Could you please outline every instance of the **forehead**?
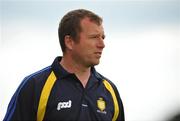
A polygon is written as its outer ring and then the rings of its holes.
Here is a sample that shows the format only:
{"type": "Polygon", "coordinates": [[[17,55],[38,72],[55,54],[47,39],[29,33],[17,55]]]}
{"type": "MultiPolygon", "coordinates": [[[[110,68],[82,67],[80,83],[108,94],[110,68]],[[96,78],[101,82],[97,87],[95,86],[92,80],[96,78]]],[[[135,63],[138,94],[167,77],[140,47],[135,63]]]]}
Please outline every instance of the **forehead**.
{"type": "Polygon", "coordinates": [[[87,18],[82,19],[80,23],[82,31],[83,32],[104,32],[104,30],[102,24],[99,25],[95,22],[86,17],[87,18]]]}

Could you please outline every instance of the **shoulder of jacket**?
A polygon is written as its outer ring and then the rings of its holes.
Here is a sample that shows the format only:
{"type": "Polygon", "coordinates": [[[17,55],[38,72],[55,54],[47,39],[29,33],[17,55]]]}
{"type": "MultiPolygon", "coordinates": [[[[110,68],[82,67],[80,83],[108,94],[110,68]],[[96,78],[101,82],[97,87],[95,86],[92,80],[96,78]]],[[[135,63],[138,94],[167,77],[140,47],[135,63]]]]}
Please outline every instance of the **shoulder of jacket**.
{"type": "Polygon", "coordinates": [[[39,78],[46,76],[47,75],[48,77],[48,75],[52,70],[51,71],[51,66],[47,66],[49,67],[44,68],[29,75],[24,78],[24,79],[28,80],[26,79],[39,78]]]}
{"type": "Polygon", "coordinates": [[[115,87],[114,83],[109,79],[98,72],[96,72],[96,76],[102,81],[104,81],[105,80],[109,82],[113,88],[115,87]]]}
{"type": "Polygon", "coordinates": [[[21,89],[22,88],[25,86],[32,85],[33,84],[34,85],[35,84],[42,83],[42,80],[46,80],[49,75],[51,71],[51,67],[47,67],[45,68],[40,70],[29,75],[24,78],[20,85],[21,89]]]}

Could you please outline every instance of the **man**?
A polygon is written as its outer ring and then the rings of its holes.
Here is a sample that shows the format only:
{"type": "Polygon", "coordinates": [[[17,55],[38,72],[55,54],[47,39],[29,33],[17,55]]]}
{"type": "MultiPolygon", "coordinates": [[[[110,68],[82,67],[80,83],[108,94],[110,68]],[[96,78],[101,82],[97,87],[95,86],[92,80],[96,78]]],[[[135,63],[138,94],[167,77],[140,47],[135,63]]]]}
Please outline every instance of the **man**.
{"type": "Polygon", "coordinates": [[[108,120],[119,120],[124,121],[124,112],[123,105],[121,100],[117,89],[113,83],[106,78],[101,75],[95,70],[94,66],[98,64],[104,47],[104,40],[105,36],[102,24],[102,20],[99,16],[92,12],[87,10],[81,9],[71,11],[65,15],[62,19],[60,23],[58,32],[59,36],[59,39],[63,55],[62,57],[57,57],[52,64],[52,65],[27,77],[26,77],[13,96],[10,103],[6,114],[4,120],[36,120],[40,121],[45,120],[108,120]]]}

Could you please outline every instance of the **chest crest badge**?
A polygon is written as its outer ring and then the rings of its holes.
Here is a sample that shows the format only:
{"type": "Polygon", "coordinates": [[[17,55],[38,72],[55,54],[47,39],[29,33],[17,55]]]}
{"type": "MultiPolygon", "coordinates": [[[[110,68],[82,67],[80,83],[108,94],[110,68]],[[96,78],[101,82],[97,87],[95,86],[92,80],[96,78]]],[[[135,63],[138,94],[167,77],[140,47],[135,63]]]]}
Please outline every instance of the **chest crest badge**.
{"type": "Polygon", "coordinates": [[[99,98],[97,101],[97,106],[102,113],[104,111],[106,107],[106,102],[102,99],[104,98],[99,98]]]}

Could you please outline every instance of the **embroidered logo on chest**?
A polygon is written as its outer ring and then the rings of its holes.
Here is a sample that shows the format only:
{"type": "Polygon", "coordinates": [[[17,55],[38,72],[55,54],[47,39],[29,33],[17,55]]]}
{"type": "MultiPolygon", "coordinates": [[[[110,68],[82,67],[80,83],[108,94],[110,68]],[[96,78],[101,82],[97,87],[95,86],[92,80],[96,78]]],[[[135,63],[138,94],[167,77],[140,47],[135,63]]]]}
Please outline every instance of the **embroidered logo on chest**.
{"type": "Polygon", "coordinates": [[[57,109],[58,111],[65,108],[71,108],[72,104],[72,101],[70,100],[66,102],[59,102],[57,106],[57,109]]]}
{"type": "Polygon", "coordinates": [[[106,109],[106,102],[102,99],[104,98],[99,98],[97,101],[97,105],[98,109],[97,112],[100,113],[106,114],[105,107],[106,109]]]}

